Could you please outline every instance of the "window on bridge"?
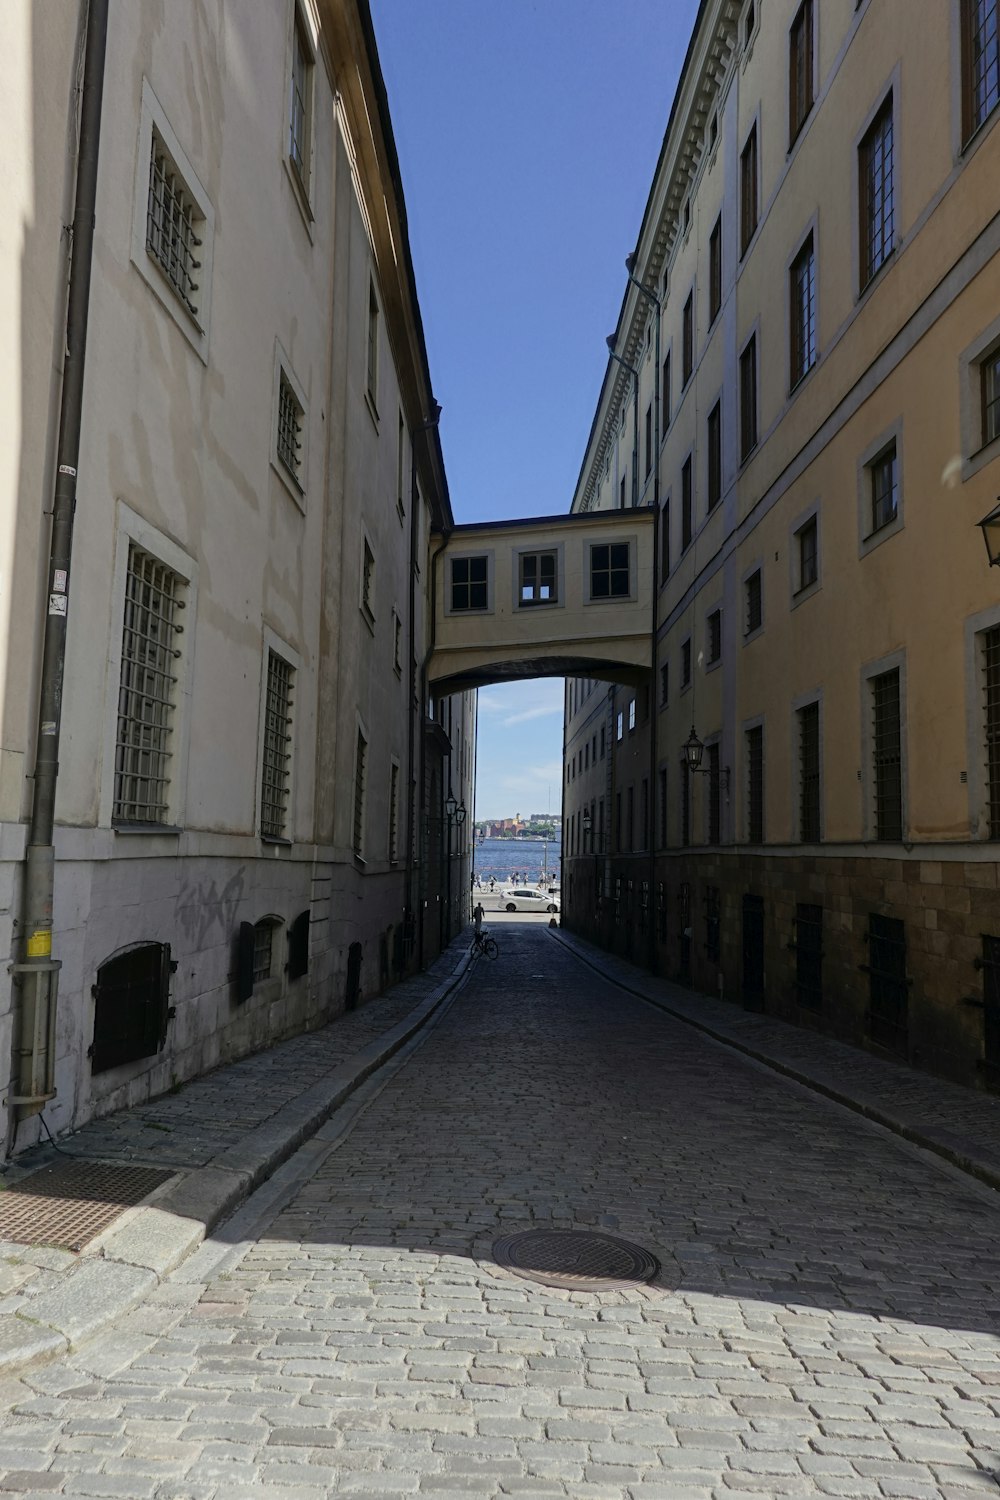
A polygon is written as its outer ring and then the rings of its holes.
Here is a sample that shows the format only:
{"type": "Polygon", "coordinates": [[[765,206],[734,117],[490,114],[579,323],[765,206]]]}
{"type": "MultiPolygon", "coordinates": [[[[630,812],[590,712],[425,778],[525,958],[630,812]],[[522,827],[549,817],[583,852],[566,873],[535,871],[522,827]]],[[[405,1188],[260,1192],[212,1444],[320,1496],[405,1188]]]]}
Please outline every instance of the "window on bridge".
{"type": "Polygon", "coordinates": [[[520,558],[520,606],[527,606],[557,602],[557,555],[554,550],[540,553],[521,553],[520,558]]]}
{"type": "Polygon", "coordinates": [[[592,544],[591,549],[591,598],[629,597],[630,591],[629,543],[612,544],[592,544]]]}
{"type": "Polygon", "coordinates": [[[484,555],[451,559],[452,605],[452,611],[483,610],[488,609],[488,558],[484,555]]]}

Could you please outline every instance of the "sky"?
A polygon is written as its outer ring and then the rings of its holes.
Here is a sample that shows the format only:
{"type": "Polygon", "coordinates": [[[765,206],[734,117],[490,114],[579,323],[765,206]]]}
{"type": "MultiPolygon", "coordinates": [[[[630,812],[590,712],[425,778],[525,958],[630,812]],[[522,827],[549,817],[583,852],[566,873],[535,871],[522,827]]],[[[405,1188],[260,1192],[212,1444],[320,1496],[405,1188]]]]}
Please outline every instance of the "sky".
{"type": "MultiPolygon", "coordinates": [[[[605,338],[616,326],[626,284],[624,258],[634,247],[699,0],[370,0],[403,180],[411,246],[434,392],[443,409],[440,430],[455,521],[461,523],[568,511],[608,361],[605,338]]],[[[481,690],[476,817],[493,819],[560,809],[563,679],[548,679],[481,690]]]]}

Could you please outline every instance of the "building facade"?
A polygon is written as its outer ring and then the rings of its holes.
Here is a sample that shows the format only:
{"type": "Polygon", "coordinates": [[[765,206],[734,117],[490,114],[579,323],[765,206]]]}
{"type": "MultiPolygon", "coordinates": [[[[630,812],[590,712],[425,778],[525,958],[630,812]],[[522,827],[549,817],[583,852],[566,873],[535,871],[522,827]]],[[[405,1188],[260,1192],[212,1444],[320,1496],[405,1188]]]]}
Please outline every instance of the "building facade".
{"type": "Polygon", "coordinates": [[[474,696],[427,701],[429,538],[451,518],[389,114],[366,0],[279,0],[235,9],[205,0],[154,7],[109,0],[72,566],[49,576],[49,519],[56,476],[84,54],[100,4],[41,6],[24,1],[5,17],[0,168],[7,191],[7,232],[0,242],[3,401],[0,818],[3,940],[16,966],[36,958],[24,929],[24,861],[36,754],[43,623],[56,607],[66,619],[51,945],[59,986],[47,1020],[26,1014],[33,974],[22,968],[0,986],[0,1054],[13,1055],[7,1149],[35,1140],[40,1109],[53,1134],[160,1092],[219,1063],[321,1022],[434,955],[468,914],[470,834],[448,824],[447,788],[472,809],[474,696]],[[25,1090],[23,1066],[33,1046],[48,1081],[25,1090]]]}
{"type": "Polygon", "coordinates": [[[689,984],[974,1084],[1000,1087],[1000,586],[978,526],[1000,495],[1000,95],[997,0],[703,0],[688,51],[626,283],[620,318],[572,509],[653,508],[658,607],[644,689],[573,680],[566,693],[563,921],[689,984]]]}

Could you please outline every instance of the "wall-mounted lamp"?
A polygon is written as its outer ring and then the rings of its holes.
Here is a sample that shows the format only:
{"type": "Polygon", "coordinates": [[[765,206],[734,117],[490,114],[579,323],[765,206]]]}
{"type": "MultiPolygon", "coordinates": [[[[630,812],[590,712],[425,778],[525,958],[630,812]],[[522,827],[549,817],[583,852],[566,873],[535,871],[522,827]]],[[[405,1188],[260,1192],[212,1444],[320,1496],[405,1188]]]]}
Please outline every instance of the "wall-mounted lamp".
{"type": "Polygon", "coordinates": [[[978,525],[982,530],[989,559],[990,565],[1000,565],[1000,497],[998,497],[998,505],[979,521],[978,525]]]}
{"type": "MultiPolygon", "coordinates": [[[[692,723],[690,734],[683,747],[686,765],[689,772],[711,775],[711,768],[702,768],[701,763],[704,751],[704,743],[698,738],[695,728],[692,723]]],[[[719,767],[718,772],[720,784],[724,789],[728,790],[730,771],[728,767],[719,767]]]]}
{"type": "Polygon", "coordinates": [[[466,819],[466,811],[464,803],[457,803],[450,789],[445,804],[445,810],[449,823],[453,822],[460,826],[466,819]]]}

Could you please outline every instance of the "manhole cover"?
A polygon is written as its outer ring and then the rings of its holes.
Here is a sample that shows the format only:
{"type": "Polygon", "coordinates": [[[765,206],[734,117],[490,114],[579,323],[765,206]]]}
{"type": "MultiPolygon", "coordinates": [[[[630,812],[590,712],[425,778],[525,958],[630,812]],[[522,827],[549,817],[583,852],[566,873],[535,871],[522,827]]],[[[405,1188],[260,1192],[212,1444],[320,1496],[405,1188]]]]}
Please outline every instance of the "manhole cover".
{"type": "Polygon", "coordinates": [[[498,1239],[492,1247],[496,1263],[520,1276],[551,1287],[572,1290],[611,1290],[632,1284],[650,1282],[661,1269],[658,1260],[642,1247],[613,1236],[596,1232],[534,1230],[498,1239]]]}
{"type": "Polygon", "coordinates": [[[109,1226],[126,1208],[140,1203],[152,1190],[174,1174],[165,1169],[76,1161],[41,1169],[0,1193],[0,1238],[21,1244],[50,1246],[78,1251],[109,1226]]]}

